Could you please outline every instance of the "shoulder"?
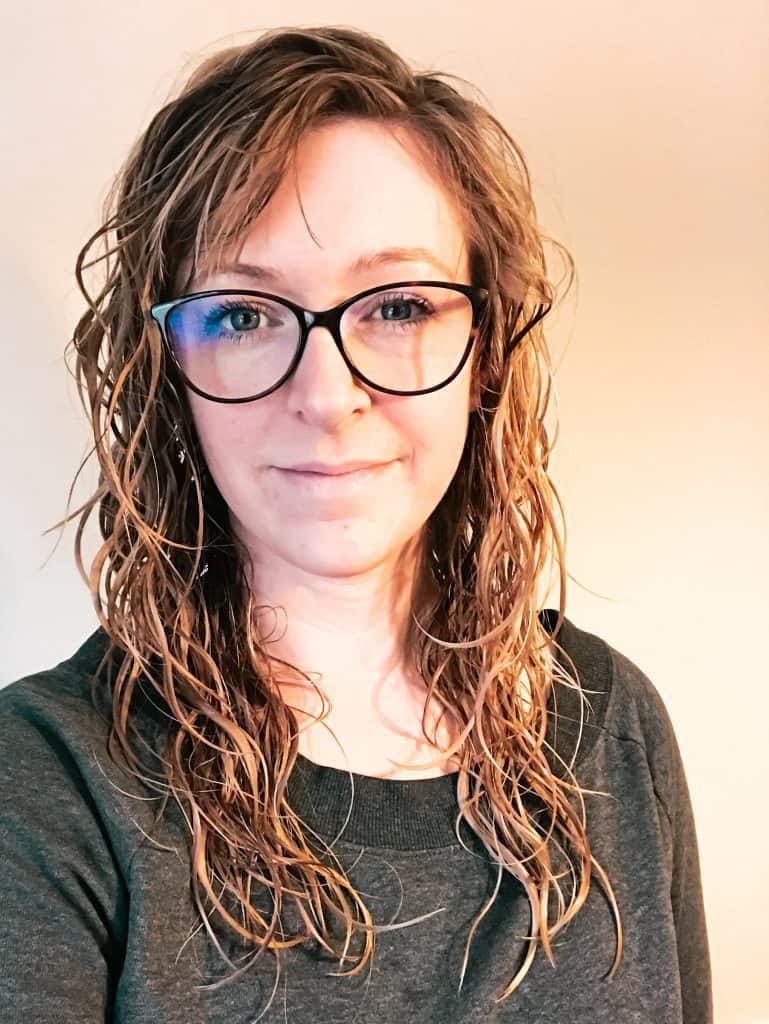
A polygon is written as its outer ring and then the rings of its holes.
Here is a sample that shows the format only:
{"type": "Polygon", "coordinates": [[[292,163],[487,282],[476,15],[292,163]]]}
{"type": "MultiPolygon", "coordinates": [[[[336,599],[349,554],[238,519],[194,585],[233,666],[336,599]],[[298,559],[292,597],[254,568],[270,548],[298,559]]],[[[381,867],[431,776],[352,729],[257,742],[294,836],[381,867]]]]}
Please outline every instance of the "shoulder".
{"type": "Polygon", "coordinates": [[[0,689],[0,793],[0,832],[4,826],[25,833],[34,826],[43,834],[46,822],[67,823],[72,830],[93,829],[101,835],[109,835],[114,848],[119,848],[127,867],[143,833],[135,827],[140,821],[149,827],[153,802],[148,800],[146,787],[111,760],[108,744],[111,728],[111,700],[106,673],[97,673],[102,657],[109,645],[106,633],[100,628],[94,631],[68,659],[13,681],[0,689]]]}
{"type": "Polygon", "coordinates": [[[0,740],[3,750],[3,767],[8,770],[11,750],[17,758],[36,755],[42,747],[53,748],[63,755],[64,751],[84,770],[92,750],[100,749],[106,741],[109,729],[108,700],[93,703],[92,679],[108,643],[104,630],[98,629],[82,644],[72,656],[55,665],[20,678],[0,688],[0,740]]]}
{"type": "MultiPolygon", "coordinates": [[[[113,721],[113,685],[123,653],[115,648],[111,649],[108,634],[99,626],[79,646],[72,655],[56,664],[20,678],[0,688],[0,723],[23,719],[43,725],[52,733],[66,734],[72,746],[99,744],[106,741],[113,721]]],[[[170,718],[159,706],[157,698],[151,699],[142,685],[137,685],[131,704],[133,723],[147,738],[170,718]]]]}
{"type": "MultiPolygon", "coordinates": [[[[564,626],[556,638],[574,662],[581,689],[590,704],[584,706],[582,736],[577,750],[576,763],[580,764],[612,747],[632,744],[641,749],[655,783],[655,789],[669,815],[673,812],[683,771],[680,751],[671,717],[662,695],[648,674],[633,660],[602,637],[564,618],[564,626]]],[[[577,745],[581,712],[579,695],[564,685],[558,685],[556,697],[557,706],[556,723],[569,739],[567,753],[570,757],[577,745]]],[[[567,660],[564,665],[572,671],[567,660]]]]}

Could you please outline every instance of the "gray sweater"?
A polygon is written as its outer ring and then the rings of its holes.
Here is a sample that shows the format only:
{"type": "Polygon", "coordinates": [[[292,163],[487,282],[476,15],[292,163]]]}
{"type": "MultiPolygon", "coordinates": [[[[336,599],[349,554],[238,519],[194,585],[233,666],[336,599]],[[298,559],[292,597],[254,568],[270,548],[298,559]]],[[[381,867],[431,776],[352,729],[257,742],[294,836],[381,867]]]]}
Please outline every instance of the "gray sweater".
{"type": "MultiPolygon", "coordinates": [[[[506,871],[491,909],[475,932],[461,990],[459,982],[468,929],[493,891],[497,876],[480,841],[462,820],[463,849],[454,830],[457,773],[423,780],[385,780],[356,774],[353,811],[335,852],[379,925],[429,915],[418,923],[378,935],[374,960],[353,977],[332,977],[344,968],[310,942],[290,948],[264,1024],[516,1022],[528,1024],[711,1024],[711,971],[695,828],[684,769],[669,715],[657,690],[641,669],[603,640],[565,620],[558,638],[576,664],[594,711],[587,716],[574,770],[582,787],[611,793],[584,797],[593,854],[614,886],[624,930],[624,954],[615,977],[608,979],[616,945],[615,916],[594,871],[587,903],[554,939],[555,968],[540,948],[522,984],[502,1003],[494,1001],[522,965],[531,920],[524,886],[506,871]]],[[[216,989],[197,989],[230,973],[199,920],[190,892],[187,825],[173,799],[152,844],[145,839],[156,803],[130,799],[114,787],[141,794],[141,783],[116,770],[105,750],[107,726],[90,702],[87,674],[94,671],[108,641],[100,627],[67,660],[0,689],[0,1022],[68,1024],[243,1024],[256,1021],[272,994],[276,963],[267,952],[234,981],[216,989]]],[[[351,803],[349,774],[300,757],[288,784],[291,807],[329,842],[342,828],[351,803]]],[[[557,712],[547,737],[567,763],[575,748],[580,706],[569,687],[556,683],[557,712]]],[[[211,924],[232,962],[242,964],[244,953],[213,914],[211,924]]],[[[551,632],[557,614],[546,608],[539,616],[551,632]]],[[[572,881],[566,876],[559,881],[567,901],[572,881]]]]}

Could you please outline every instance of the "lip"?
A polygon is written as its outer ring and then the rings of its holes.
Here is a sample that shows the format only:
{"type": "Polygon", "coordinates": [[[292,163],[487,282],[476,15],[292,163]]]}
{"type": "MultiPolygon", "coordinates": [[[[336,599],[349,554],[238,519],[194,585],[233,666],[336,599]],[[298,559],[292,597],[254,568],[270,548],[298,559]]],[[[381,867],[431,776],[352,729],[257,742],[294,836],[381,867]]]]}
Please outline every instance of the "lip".
{"type": "Polygon", "coordinates": [[[289,472],[310,473],[318,475],[331,476],[347,475],[360,470],[386,466],[389,462],[376,462],[359,460],[336,464],[326,464],[319,462],[309,462],[290,467],[277,467],[289,472]]]}
{"type": "Polygon", "coordinates": [[[301,492],[305,495],[320,498],[336,498],[367,494],[371,488],[387,478],[400,460],[395,460],[389,463],[367,464],[357,470],[341,473],[323,473],[311,471],[300,471],[275,467],[279,477],[292,491],[301,492]]]}

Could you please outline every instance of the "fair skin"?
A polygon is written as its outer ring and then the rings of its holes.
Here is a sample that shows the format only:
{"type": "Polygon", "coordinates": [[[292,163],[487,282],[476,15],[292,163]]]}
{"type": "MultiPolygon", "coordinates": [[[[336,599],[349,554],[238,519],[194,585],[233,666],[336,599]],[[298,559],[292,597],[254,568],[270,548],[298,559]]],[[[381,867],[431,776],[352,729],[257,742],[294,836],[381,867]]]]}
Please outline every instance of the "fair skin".
{"type": "MultiPolygon", "coordinates": [[[[333,708],[324,725],[311,723],[322,703],[310,683],[287,678],[279,684],[283,698],[297,710],[300,752],[317,763],[387,779],[429,778],[458,768],[456,759],[447,760],[422,737],[420,723],[426,695],[425,684],[410,665],[401,640],[408,615],[416,546],[426,521],[445,493],[459,464],[474,398],[468,360],[459,376],[443,389],[422,396],[394,396],[372,389],[351,375],[326,328],[310,331],[304,356],[293,376],[273,393],[255,402],[231,405],[212,402],[187,391],[209,472],[230,509],[231,526],[250,551],[255,567],[251,584],[258,603],[286,609],[259,621],[264,634],[273,633],[267,651],[319,676],[333,708]],[[295,489],[277,467],[309,461],[336,462],[356,459],[393,460],[359,495],[315,498],[295,489]],[[397,768],[393,763],[437,762],[421,771],[397,768]],[[335,732],[344,754],[326,728],[335,732]]],[[[321,128],[304,137],[297,158],[297,187],[290,173],[248,231],[237,254],[238,262],[278,268],[280,280],[259,281],[230,271],[196,277],[191,289],[252,287],[282,295],[310,309],[325,309],[368,287],[416,278],[470,283],[465,242],[453,203],[410,150],[398,144],[391,127],[347,119],[321,128]],[[361,254],[394,246],[427,248],[443,266],[420,259],[388,263],[351,276],[347,268],[361,254]],[[308,233],[295,188],[314,236],[308,233]]],[[[458,725],[446,714],[437,736],[443,745],[456,738],[458,725]]],[[[438,719],[440,704],[428,716],[428,725],[438,719]]]]}

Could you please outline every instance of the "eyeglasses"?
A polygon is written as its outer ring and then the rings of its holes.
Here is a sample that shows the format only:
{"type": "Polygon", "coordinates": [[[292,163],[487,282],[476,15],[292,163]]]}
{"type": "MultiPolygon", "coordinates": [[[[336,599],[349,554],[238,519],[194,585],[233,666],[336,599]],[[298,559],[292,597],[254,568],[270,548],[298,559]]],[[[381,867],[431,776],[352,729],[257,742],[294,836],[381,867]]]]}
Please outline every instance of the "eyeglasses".
{"type": "Polygon", "coordinates": [[[419,395],[436,391],[450,383],[461,371],[470,353],[489,292],[483,287],[438,281],[406,281],[370,288],[325,311],[309,311],[285,298],[265,292],[229,289],[204,291],[153,305],[147,313],[158,325],[171,358],[189,387],[203,398],[219,402],[240,403],[261,399],[278,389],[295,371],[303,354],[311,327],[322,326],[330,331],[346,365],[355,377],[376,390],[396,395],[419,395]]]}

